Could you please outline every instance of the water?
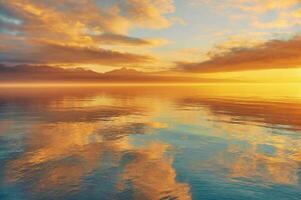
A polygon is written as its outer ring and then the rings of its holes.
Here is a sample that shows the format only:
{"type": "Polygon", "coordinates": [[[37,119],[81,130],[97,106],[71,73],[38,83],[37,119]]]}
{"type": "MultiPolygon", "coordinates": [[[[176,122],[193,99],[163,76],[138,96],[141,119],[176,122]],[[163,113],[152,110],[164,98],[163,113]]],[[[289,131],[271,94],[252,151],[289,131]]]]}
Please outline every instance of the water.
{"type": "Polygon", "coordinates": [[[251,200],[301,200],[301,169],[301,87],[297,85],[293,86],[214,86],[149,87],[143,86],[129,87],[59,88],[0,88],[0,200],[55,200],[65,199],[69,200],[120,199],[164,199],[251,200]]]}

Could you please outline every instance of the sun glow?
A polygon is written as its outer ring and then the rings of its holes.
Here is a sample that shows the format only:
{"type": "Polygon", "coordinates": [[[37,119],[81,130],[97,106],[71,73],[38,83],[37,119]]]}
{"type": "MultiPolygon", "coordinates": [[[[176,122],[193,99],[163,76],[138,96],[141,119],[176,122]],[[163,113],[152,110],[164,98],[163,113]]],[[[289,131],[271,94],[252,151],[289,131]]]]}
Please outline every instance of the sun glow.
{"type": "Polygon", "coordinates": [[[241,82],[266,83],[301,83],[301,68],[297,68],[295,69],[281,69],[259,70],[246,71],[230,72],[224,72],[205,74],[201,74],[198,76],[202,77],[213,78],[225,79],[236,80],[241,82]]]}

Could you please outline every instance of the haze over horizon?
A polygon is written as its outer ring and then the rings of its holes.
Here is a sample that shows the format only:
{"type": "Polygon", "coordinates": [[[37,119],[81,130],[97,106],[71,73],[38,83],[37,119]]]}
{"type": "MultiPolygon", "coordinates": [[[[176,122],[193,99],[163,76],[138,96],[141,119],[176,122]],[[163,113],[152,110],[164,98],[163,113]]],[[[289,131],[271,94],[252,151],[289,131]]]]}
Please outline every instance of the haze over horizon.
{"type": "Polygon", "coordinates": [[[301,0],[288,0],[284,1],[270,0],[190,0],[186,1],[176,0],[94,0],[72,1],[54,0],[48,1],[26,0],[0,0],[0,73],[6,75],[1,77],[0,81],[29,81],[33,76],[35,80],[43,81],[45,77],[40,71],[51,73],[51,81],[72,80],[81,80],[108,82],[238,82],[301,82],[301,76],[301,27],[301,0]],[[117,70],[120,75],[106,73],[117,70]],[[93,71],[106,77],[101,78],[93,71]],[[78,73],[79,68],[85,69],[78,73]]]}

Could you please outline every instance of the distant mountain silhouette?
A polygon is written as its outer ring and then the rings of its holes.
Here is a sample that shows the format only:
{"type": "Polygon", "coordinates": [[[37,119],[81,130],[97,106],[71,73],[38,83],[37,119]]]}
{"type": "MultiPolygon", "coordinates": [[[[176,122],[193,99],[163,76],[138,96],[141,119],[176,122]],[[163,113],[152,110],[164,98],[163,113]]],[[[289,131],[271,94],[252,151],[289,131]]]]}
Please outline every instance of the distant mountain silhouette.
{"type": "Polygon", "coordinates": [[[188,82],[192,83],[203,82],[223,82],[226,80],[210,79],[205,79],[193,77],[186,78],[188,77],[165,75],[160,75],[152,73],[148,73],[139,71],[132,69],[126,68],[122,68],[114,70],[104,73],[99,73],[94,71],[81,68],[64,68],[49,66],[39,66],[25,65],[7,66],[0,63],[0,82],[12,83],[17,82],[49,82],[53,83],[72,82],[97,83],[180,83],[184,83],[188,82]]]}
{"type": "Polygon", "coordinates": [[[123,67],[123,68],[118,69],[114,70],[104,73],[106,75],[121,76],[121,75],[124,76],[124,75],[137,76],[145,74],[144,72],[138,71],[134,69],[131,69],[123,67]]]}
{"type": "Polygon", "coordinates": [[[0,65],[0,71],[1,75],[0,77],[0,81],[5,81],[14,82],[23,81],[27,82],[34,81],[53,81],[58,80],[62,81],[85,80],[97,80],[99,77],[99,73],[93,71],[80,68],[67,69],[63,68],[48,66],[40,66],[22,65],[18,65],[11,67],[3,65],[0,65]]]}

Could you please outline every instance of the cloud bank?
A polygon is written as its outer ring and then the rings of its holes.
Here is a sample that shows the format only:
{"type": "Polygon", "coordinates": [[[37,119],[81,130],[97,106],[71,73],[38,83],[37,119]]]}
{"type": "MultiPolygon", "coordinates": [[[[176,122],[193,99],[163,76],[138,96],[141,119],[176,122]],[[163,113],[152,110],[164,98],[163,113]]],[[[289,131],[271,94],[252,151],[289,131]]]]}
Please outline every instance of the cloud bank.
{"type": "Polygon", "coordinates": [[[159,29],[169,27],[174,22],[165,15],[176,11],[172,0],[127,0],[123,1],[115,0],[102,0],[94,1],[90,0],[78,1],[67,1],[57,0],[49,1],[27,0],[0,0],[0,39],[4,42],[0,46],[0,61],[4,62],[25,63],[55,63],[59,64],[66,63],[87,63],[108,65],[112,65],[126,63],[147,63],[152,60],[151,55],[138,55],[121,51],[113,48],[105,49],[104,45],[116,45],[144,47],[151,47],[166,43],[166,40],[161,38],[140,38],[132,37],[128,35],[129,30],[136,28],[159,29]]]}
{"type": "Polygon", "coordinates": [[[228,51],[227,52],[215,55],[208,60],[203,62],[196,63],[182,62],[177,62],[177,69],[184,71],[203,73],[212,72],[220,72],[241,71],[252,70],[271,69],[292,68],[296,68],[300,67],[301,61],[301,36],[295,36],[294,38],[287,40],[275,40],[269,41],[260,45],[248,48],[233,48],[228,51]]]}

